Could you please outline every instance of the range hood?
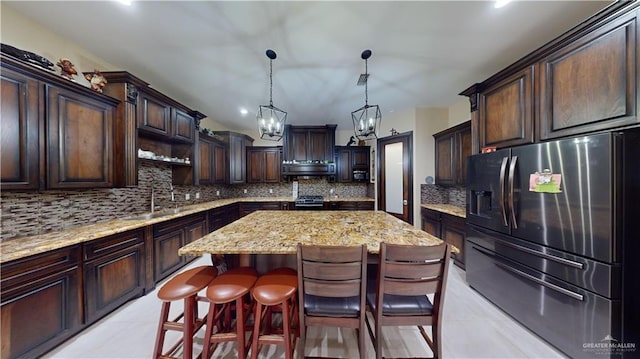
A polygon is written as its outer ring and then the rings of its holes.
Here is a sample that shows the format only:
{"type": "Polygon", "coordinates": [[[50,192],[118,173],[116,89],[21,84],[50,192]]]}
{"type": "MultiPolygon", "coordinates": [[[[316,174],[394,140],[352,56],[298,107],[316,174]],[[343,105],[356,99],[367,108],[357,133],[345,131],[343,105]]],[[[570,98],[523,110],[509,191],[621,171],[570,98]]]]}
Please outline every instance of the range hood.
{"type": "Polygon", "coordinates": [[[334,162],[322,161],[283,161],[282,168],[282,175],[287,176],[332,176],[336,174],[336,165],[334,162]]]}

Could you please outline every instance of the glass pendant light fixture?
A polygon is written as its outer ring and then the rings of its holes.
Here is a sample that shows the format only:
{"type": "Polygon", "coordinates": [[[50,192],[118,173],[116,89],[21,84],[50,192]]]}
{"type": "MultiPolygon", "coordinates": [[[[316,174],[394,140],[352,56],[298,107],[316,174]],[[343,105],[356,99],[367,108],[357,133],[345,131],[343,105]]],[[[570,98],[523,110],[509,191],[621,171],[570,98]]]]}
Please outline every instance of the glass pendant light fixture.
{"type": "Polygon", "coordinates": [[[270,98],[269,105],[260,105],[257,114],[257,120],[260,137],[261,139],[277,141],[281,139],[283,135],[287,112],[284,111],[273,106],[272,95],[272,89],[273,85],[272,76],[272,62],[277,56],[274,50],[269,49],[266,51],[266,55],[270,60],[270,70],[269,74],[270,86],[270,98]]]}
{"type": "Polygon", "coordinates": [[[358,139],[363,140],[377,138],[378,131],[380,127],[382,116],[378,105],[369,105],[368,102],[368,86],[367,86],[369,74],[368,75],[367,61],[370,57],[372,53],[371,50],[366,50],[362,52],[361,57],[365,62],[365,73],[360,75],[357,85],[360,86],[365,85],[365,105],[351,113],[353,122],[355,135],[358,139]]]}

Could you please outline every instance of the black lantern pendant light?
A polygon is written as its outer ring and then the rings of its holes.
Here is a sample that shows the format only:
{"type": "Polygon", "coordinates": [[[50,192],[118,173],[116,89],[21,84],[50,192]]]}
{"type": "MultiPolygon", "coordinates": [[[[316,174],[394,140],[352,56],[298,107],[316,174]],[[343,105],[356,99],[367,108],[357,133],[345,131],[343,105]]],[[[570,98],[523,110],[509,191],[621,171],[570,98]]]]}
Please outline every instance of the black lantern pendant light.
{"type": "Polygon", "coordinates": [[[357,85],[360,86],[365,85],[365,105],[351,113],[353,122],[355,135],[358,139],[363,140],[377,138],[378,131],[380,127],[381,119],[381,113],[378,105],[369,105],[368,102],[368,86],[367,86],[369,74],[368,75],[367,60],[372,54],[371,50],[366,50],[362,52],[361,57],[365,62],[365,73],[360,75],[357,85]]]}
{"type": "Polygon", "coordinates": [[[260,105],[257,115],[257,121],[261,140],[262,139],[277,141],[281,139],[283,135],[287,112],[279,109],[273,105],[272,96],[272,89],[273,85],[272,76],[272,62],[277,56],[274,50],[269,49],[266,51],[266,55],[270,60],[270,71],[269,75],[270,85],[270,98],[269,105],[260,105]]]}

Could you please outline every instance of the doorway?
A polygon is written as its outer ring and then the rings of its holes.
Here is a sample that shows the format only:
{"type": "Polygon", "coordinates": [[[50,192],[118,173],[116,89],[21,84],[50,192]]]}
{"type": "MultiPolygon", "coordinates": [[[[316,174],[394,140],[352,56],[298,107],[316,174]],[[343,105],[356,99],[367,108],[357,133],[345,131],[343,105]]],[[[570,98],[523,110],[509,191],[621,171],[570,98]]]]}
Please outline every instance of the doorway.
{"type": "Polygon", "coordinates": [[[377,139],[377,156],[376,160],[378,164],[377,177],[378,209],[386,212],[408,223],[413,224],[413,198],[412,155],[412,131],[377,139]]]}

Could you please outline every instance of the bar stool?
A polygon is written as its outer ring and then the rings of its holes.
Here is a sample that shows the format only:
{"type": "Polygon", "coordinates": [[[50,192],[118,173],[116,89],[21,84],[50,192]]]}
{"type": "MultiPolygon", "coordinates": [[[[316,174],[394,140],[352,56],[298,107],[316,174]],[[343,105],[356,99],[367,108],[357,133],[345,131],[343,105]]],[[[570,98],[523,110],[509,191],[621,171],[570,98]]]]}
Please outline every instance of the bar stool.
{"type": "Polygon", "coordinates": [[[210,303],[203,345],[203,358],[208,359],[215,350],[219,342],[237,342],[238,359],[245,359],[248,349],[245,338],[246,320],[251,309],[250,302],[245,299],[258,277],[256,270],[248,267],[238,267],[222,274],[214,279],[209,285],[206,292],[206,296],[210,303]],[[236,316],[235,328],[231,327],[231,308],[234,304],[236,316]],[[213,330],[216,325],[218,330],[215,334],[213,330]]]}
{"type": "Polygon", "coordinates": [[[252,290],[252,295],[255,302],[253,339],[252,341],[251,358],[256,359],[260,350],[262,344],[284,344],[285,348],[285,357],[288,359],[292,358],[295,347],[295,341],[296,335],[292,331],[292,316],[295,324],[297,310],[295,301],[298,283],[297,282],[297,272],[289,268],[279,268],[266,273],[257,280],[252,290]],[[282,335],[277,335],[271,329],[271,312],[275,307],[282,311],[282,335]],[[264,330],[261,333],[262,323],[265,320],[264,330]]]}
{"type": "Polygon", "coordinates": [[[183,343],[183,359],[191,359],[193,356],[193,337],[205,322],[205,318],[199,318],[197,309],[198,301],[204,301],[204,298],[197,296],[198,292],[206,287],[210,282],[216,278],[217,272],[216,268],[211,266],[200,266],[188,270],[178,274],[172,278],[160,288],[157,294],[158,298],[163,301],[155,345],[153,358],[157,358],[166,357],[173,354],[178,347],[183,343]],[[182,335],[181,339],[164,354],[163,351],[165,336],[168,330],[181,331],[182,335]],[[171,302],[183,299],[184,305],[184,310],[173,320],[168,320],[171,302]],[[182,322],[178,321],[183,318],[182,322]]]}

